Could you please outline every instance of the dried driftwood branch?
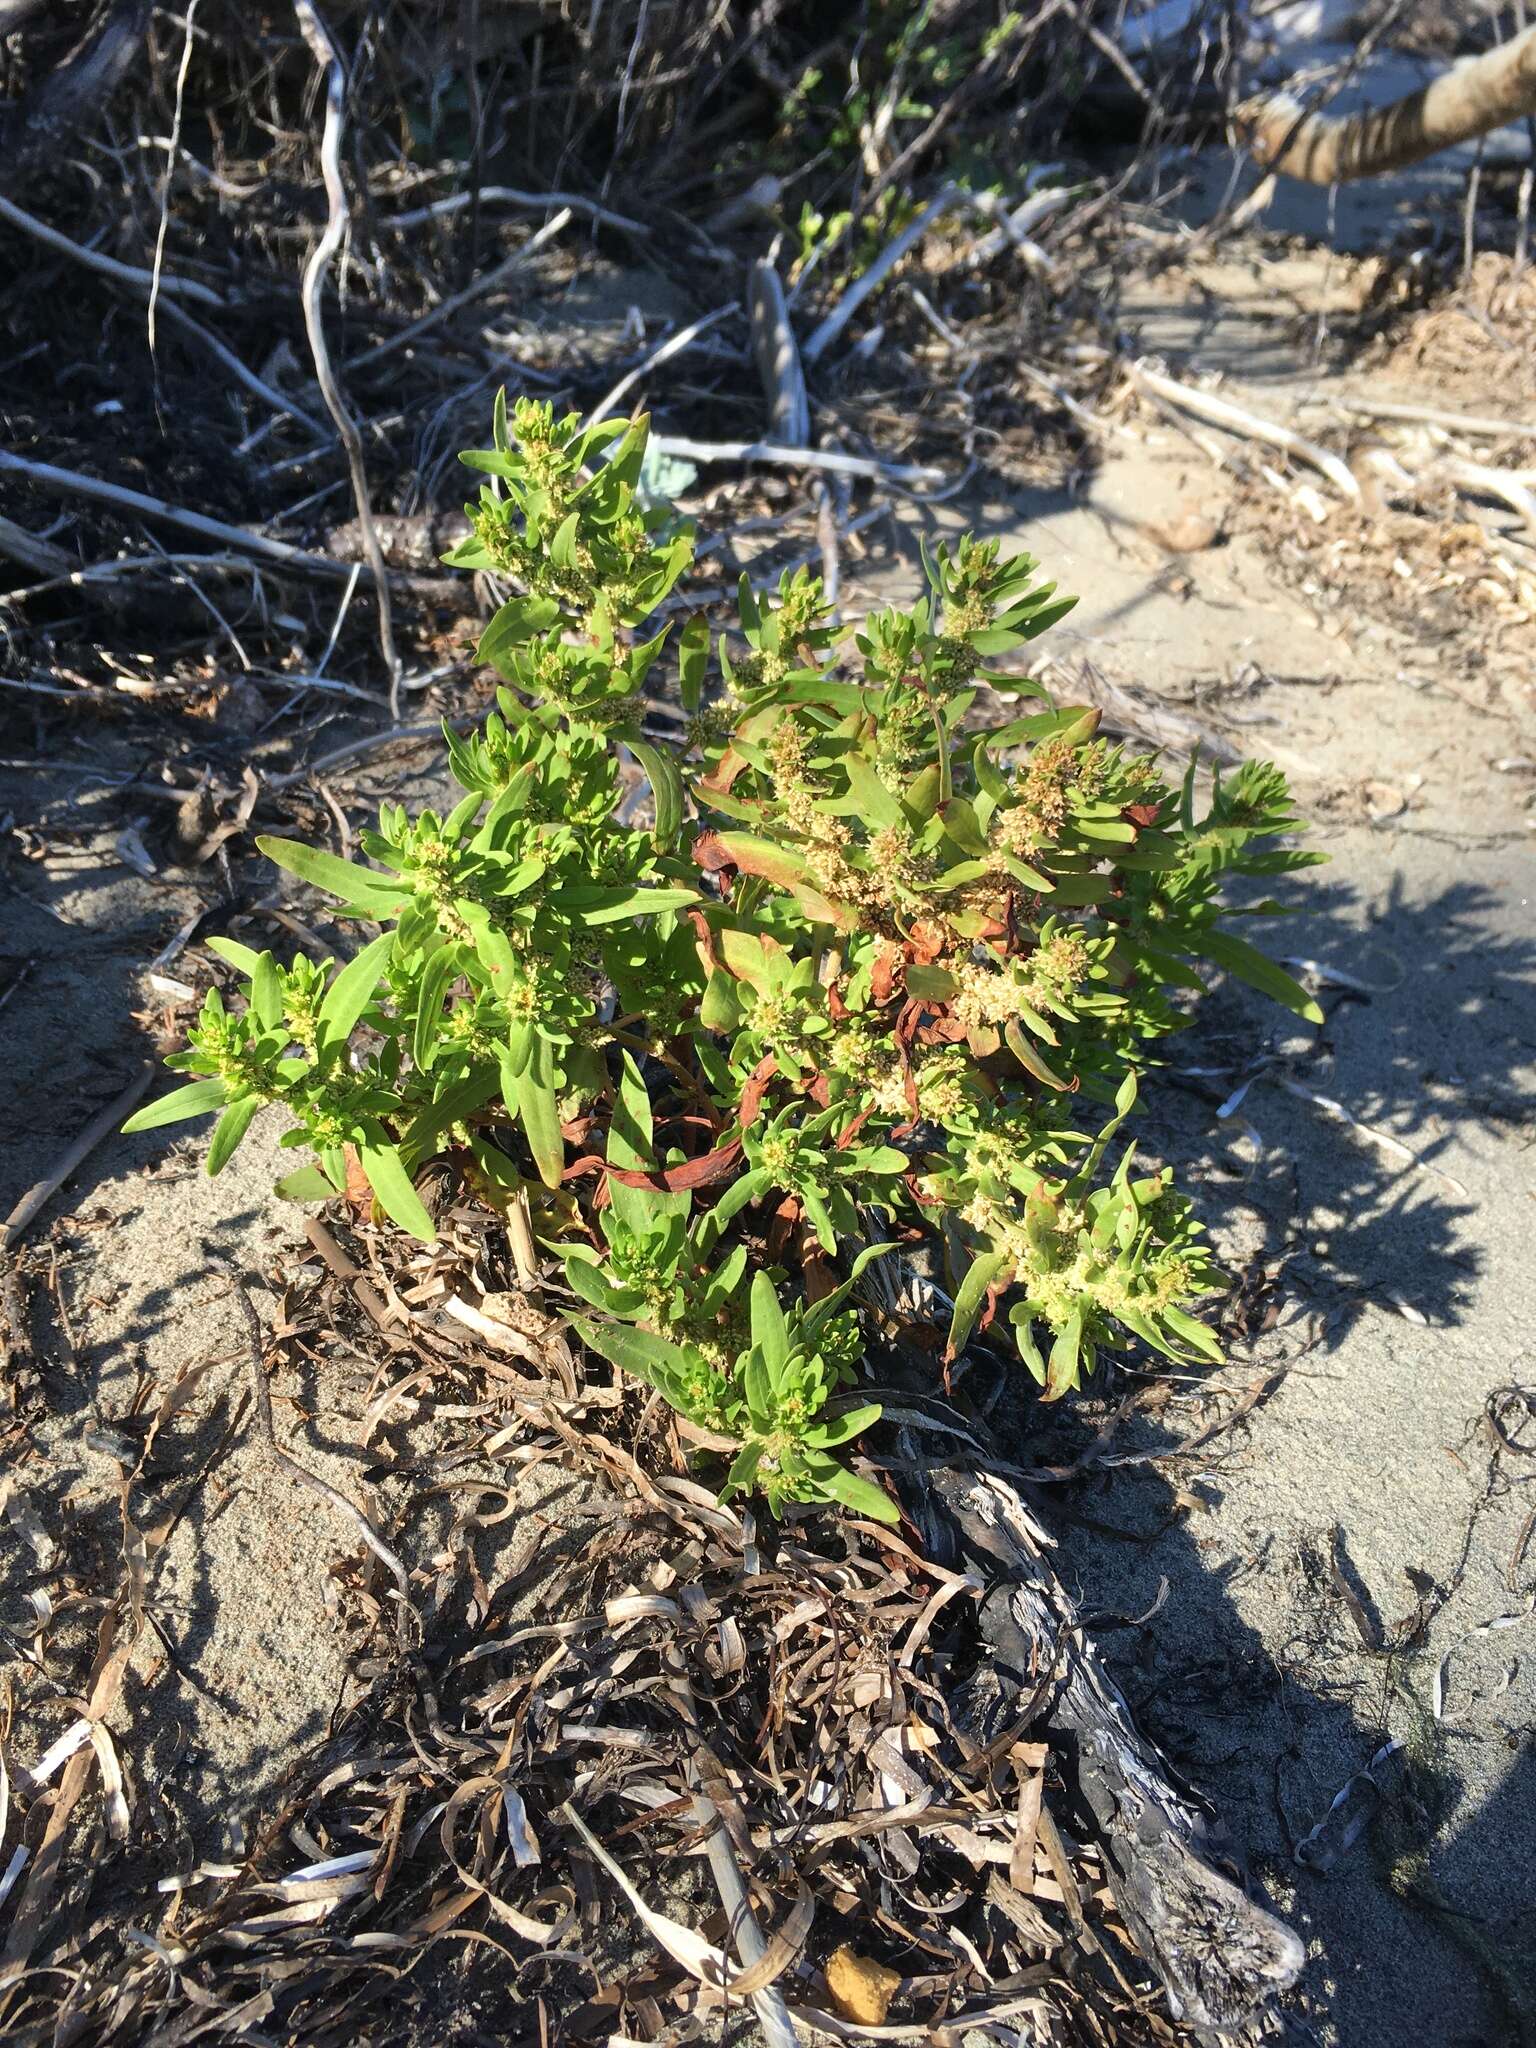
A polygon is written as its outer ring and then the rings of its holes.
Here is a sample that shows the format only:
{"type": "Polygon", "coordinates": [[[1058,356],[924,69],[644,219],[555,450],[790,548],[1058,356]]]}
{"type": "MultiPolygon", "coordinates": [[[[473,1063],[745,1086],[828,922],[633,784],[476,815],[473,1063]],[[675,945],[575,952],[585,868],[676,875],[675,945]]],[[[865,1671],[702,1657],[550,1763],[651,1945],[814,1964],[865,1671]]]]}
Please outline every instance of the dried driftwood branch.
{"type": "MultiPolygon", "coordinates": [[[[777,440],[792,446],[809,446],[811,415],[802,361],[779,274],[771,262],[754,263],[749,279],[749,313],[753,353],[769,412],[770,430],[777,440]]],[[[840,595],[841,563],[836,503],[824,474],[813,474],[809,492],[815,510],[824,595],[829,606],[836,607],[840,595]]]]}
{"type": "Polygon", "coordinates": [[[146,1065],[86,1126],[40,1181],[24,1194],[0,1226],[0,1252],[8,1252],[66,1180],[118,1127],[144,1097],[156,1076],[155,1067],[146,1065]]]}
{"type": "Polygon", "coordinates": [[[1255,98],[1238,109],[1234,122],[1258,160],[1272,169],[1312,183],[1327,184],[1376,176],[1420,161],[1446,149],[1489,134],[1511,122],[1536,115],[1536,27],[1531,27],[1492,51],[1449,70],[1419,90],[1388,105],[1341,116],[1305,111],[1291,95],[1278,93],[1255,98]]]}
{"type": "Polygon", "coordinates": [[[753,355],[769,407],[770,436],[778,443],[798,447],[808,444],[810,433],[809,403],[799,350],[788,313],[782,282],[774,265],[762,260],[753,263],[749,277],[748,304],[753,355]]]}
{"type": "MultiPolygon", "coordinates": [[[[17,476],[41,489],[60,495],[80,497],[109,505],[147,519],[164,522],[298,572],[344,578],[351,576],[356,565],[302,550],[288,543],[216,520],[133,489],[50,464],[31,460],[0,448],[0,473],[17,476]]],[[[114,573],[120,565],[109,565],[114,573]]]]}
{"type": "Polygon", "coordinates": [[[8,518],[0,515],[0,555],[21,565],[34,573],[49,576],[68,574],[75,566],[72,557],[52,542],[32,533],[8,518]]]}
{"type": "Polygon", "coordinates": [[[379,219],[377,227],[397,232],[447,217],[476,203],[482,207],[501,205],[539,210],[561,207],[636,238],[650,235],[648,226],[608,209],[583,196],[558,190],[546,193],[530,192],[498,185],[482,186],[477,193],[458,192],[424,206],[379,219]]]}
{"type": "Polygon", "coordinates": [[[1463,494],[1488,495],[1498,498],[1520,514],[1529,529],[1536,532],[1536,470],[1516,471],[1492,467],[1464,459],[1452,459],[1441,465],[1443,471],[1463,494]]]}
{"type": "Polygon", "coordinates": [[[944,472],[931,466],[892,464],[839,451],[789,447],[767,442],[705,442],[682,436],[651,434],[649,446],[657,452],[700,462],[758,462],[774,466],[823,471],[855,477],[871,477],[896,485],[916,486],[944,482],[944,472]]]}
{"type": "MultiPolygon", "coordinates": [[[[257,375],[215,334],[176,305],[167,303],[160,306],[160,314],[212,356],[239,383],[281,417],[290,418],[307,429],[320,442],[329,443],[331,437],[321,421],[280,390],[257,375]]],[[[162,276],[160,287],[163,293],[165,280],[162,276]]]]}
{"type": "Polygon", "coordinates": [[[969,195],[957,186],[948,185],[896,236],[846,290],[803,345],[803,360],[814,363],[840,334],[864,299],[878,289],[899,263],[941,217],[972,203],[969,195]]]}
{"type": "Polygon", "coordinates": [[[712,311],[662,340],[616,382],[587,414],[587,424],[616,415],[617,407],[652,369],[687,349],[708,330],[739,310],[737,303],[733,301],[712,311]]]}
{"type": "MultiPolygon", "coordinates": [[[[0,193],[0,218],[60,254],[116,282],[147,294],[157,284],[153,273],[79,245],[0,193]]],[[[157,282],[161,298],[186,298],[216,309],[224,304],[218,293],[200,282],[162,273],[157,282]]]]}
{"type": "Polygon", "coordinates": [[[464,288],[444,299],[401,330],[349,359],[345,368],[354,371],[414,342],[423,334],[450,317],[465,305],[494,291],[519,272],[534,255],[568,225],[572,217],[572,209],[563,207],[538,229],[529,239],[499,264],[477,276],[464,288]]]}
{"type": "Polygon", "coordinates": [[[1277,448],[1319,470],[1351,501],[1361,498],[1360,485],[1344,461],[1299,434],[1244,407],[1173,378],[1142,360],[1130,365],[1131,379],[1145,390],[1179,408],[1243,438],[1254,439],[1277,448]]]}
{"type": "Polygon", "coordinates": [[[1524,422],[1481,415],[1466,415],[1450,409],[1405,402],[1380,400],[1352,395],[1330,398],[1330,404],[1344,413],[1435,426],[1476,438],[1536,439],[1536,421],[1524,422]]]}
{"type": "Polygon", "coordinates": [[[998,1691],[989,1716],[993,1730],[1039,1697],[1039,1670],[1052,1672],[1040,1709],[1043,1720],[1074,1744],[1076,1785],[1094,1822],[1118,1905],[1140,1950],[1162,1979],[1173,2016],[1201,2027],[1232,2028],[1294,1982],[1306,1960],[1302,1941],[1212,1862],[1207,1815],[1173,1784],[1166,1759],[1137,1731],[1128,1705],[1078,1621],[1073,1603],[1048,1560],[1050,1540],[1011,1485],[992,1475],[943,1470],[931,1477],[960,1532],[966,1561],[1001,1566],[1004,1574],[982,1604],[981,1630],[994,1652],[998,1691]]]}

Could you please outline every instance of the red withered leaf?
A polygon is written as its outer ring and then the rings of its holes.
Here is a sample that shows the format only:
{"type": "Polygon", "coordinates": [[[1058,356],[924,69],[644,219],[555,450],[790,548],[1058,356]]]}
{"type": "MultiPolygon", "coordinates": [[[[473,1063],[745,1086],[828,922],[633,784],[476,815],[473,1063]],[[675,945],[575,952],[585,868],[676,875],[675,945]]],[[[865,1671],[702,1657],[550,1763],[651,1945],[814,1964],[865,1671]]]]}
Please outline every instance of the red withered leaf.
{"type": "Polygon", "coordinates": [[[730,1176],[738,1161],[742,1148],[741,1139],[733,1138],[715,1150],[653,1173],[616,1167],[605,1162],[606,1177],[627,1186],[652,1189],[663,1192],[679,1192],[711,1185],[730,1176]]]}
{"type": "Polygon", "coordinates": [[[871,993],[877,1004],[884,1004],[892,1000],[897,990],[905,961],[901,948],[889,942],[876,959],[871,969],[871,993]]]}
{"type": "Polygon", "coordinates": [[[719,832],[709,831],[700,834],[695,840],[692,849],[694,860],[707,873],[716,874],[735,867],[738,863],[724,844],[719,832]]]}
{"type": "Polygon", "coordinates": [[[919,919],[909,929],[906,951],[910,960],[917,965],[930,965],[943,956],[949,945],[949,932],[943,924],[935,920],[919,919]]]}
{"type": "Polygon", "coordinates": [[[755,1121],[761,1110],[763,1098],[771,1081],[779,1070],[777,1060],[771,1054],[765,1056],[743,1087],[738,1112],[739,1125],[744,1131],[755,1121]]]}

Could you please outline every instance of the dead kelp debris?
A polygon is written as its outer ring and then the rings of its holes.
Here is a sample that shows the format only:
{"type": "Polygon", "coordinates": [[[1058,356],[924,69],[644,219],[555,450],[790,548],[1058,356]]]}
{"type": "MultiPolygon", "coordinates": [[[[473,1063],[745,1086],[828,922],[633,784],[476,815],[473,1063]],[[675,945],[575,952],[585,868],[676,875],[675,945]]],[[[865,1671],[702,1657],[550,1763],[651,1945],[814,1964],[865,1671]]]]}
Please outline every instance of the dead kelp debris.
{"type": "MultiPolygon", "coordinates": [[[[95,1664],[75,1718],[27,1770],[18,1759],[48,1720],[33,1697],[9,1731],[10,1795],[23,1809],[0,2016],[8,2042],[184,2042],[212,2032],[263,2042],[695,2040],[750,2011],[768,2038],[952,2040],[983,2024],[1000,2040],[1138,2043],[1186,2039],[1134,1945],[1068,1749],[1036,1724],[1092,1664],[1091,1646],[1047,1620],[999,1681],[998,1566],[977,1549],[941,1566],[902,1535],[850,1517],[760,1526],[689,1479],[654,1407],[582,1373],[533,1292],[517,1291],[510,1240],[484,1211],[443,1204],[432,1250],[366,1226],[312,1226],[317,1258],[291,1275],[272,1337],[253,1356],[260,1429],[239,1409],[199,1458],[141,1505],[146,1474],[203,1380],[197,1368],[156,1398],[146,1387],[115,1437],[122,1471],[120,1585],[99,1620],[95,1664]],[[368,1483],[408,1504],[388,1526],[326,1490],[349,1561],[337,1579],[353,1641],[357,1697],[256,1818],[240,1853],[166,1869],[140,1831],[134,1731],[119,1689],[137,1637],[154,1620],[156,1559],[186,1502],[220,1463],[277,1452],[265,1376],[275,1361],[340,1348],[373,1362],[368,1483]],[[561,1480],[531,1512],[519,1481],[541,1465],[561,1480]],[[434,1498],[449,1510],[433,1541],[413,1517],[434,1498]]],[[[940,1474],[963,1533],[991,1488],[1008,1528],[1009,1488],[940,1474]]]]}

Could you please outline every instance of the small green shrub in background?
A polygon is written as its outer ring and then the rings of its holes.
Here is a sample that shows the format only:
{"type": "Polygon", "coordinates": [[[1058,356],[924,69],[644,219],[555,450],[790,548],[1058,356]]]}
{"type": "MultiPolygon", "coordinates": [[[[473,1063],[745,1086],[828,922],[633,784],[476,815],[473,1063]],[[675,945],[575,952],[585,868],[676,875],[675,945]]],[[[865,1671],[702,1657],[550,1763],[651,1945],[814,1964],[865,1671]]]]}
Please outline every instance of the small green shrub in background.
{"type": "Polygon", "coordinates": [[[415,1183],[444,1158],[494,1206],[523,1200],[587,1311],[575,1324],[586,1344],[657,1389],[696,1428],[737,1445],[726,1487],[892,1515],[887,1496],[837,1455],[879,1412],[853,1398],[863,1339],[849,1289],[878,1235],[937,1238],[956,1296],[951,1355],[985,1315],[1052,1399],[1131,1338],[1176,1361],[1217,1355],[1190,1306],[1217,1279],[1191,1211],[1166,1172],[1139,1175],[1120,1128],[1134,1107],[1145,1047],[1181,1025],[1181,1000],[1214,964],[1316,1021],[1306,993],[1234,931],[1218,894],[1227,875],[1283,875],[1319,857],[1274,844],[1297,824],[1279,772],[1245,765],[1197,813],[1193,769],[1179,788],[1095,736],[1097,716],[986,668],[1069,609],[1029,559],[968,538],[925,557],[929,592],[909,609],[875,612],[846,646],[809,575],[785,576],[769,600],[740,588],[740,635],[719,638],[715,688],[704,620],[648,635],[645,626],[691,564],[691,530],[636,499],[647,424],[557,420],[543,403],[496,410],[494,447],[462,458],[488,478],[453,563],[505,577],[520,591],[491,620],[479,653],[505,680],[483,732],[447,744],[461,799],[445,816],[384,805],[358,864],[294,841],[263,839],[264,852],[378,932],[343,968],[211,942],[246,978],[244,1008],[231,1013],[214,991],[174,1066],[194,1078],[133,1119],[132,1130],[219,1110],[207,1165],[218,1172],[261,1107],[278,1104],[315,1162],[279,1184],[295,1199],[341,1192],[355,1158],[386,1216],[424,1240],[434,1230],[415,1183]],[[675,675],[688,736],[678,749],[643,735],[642,699],[675,675]],[[965,725],[982,681],[1025,700],[1019,716],[986,732],[965,725]],[[649,781],[648,817],[628,816],[626,756],[649,781]]]}

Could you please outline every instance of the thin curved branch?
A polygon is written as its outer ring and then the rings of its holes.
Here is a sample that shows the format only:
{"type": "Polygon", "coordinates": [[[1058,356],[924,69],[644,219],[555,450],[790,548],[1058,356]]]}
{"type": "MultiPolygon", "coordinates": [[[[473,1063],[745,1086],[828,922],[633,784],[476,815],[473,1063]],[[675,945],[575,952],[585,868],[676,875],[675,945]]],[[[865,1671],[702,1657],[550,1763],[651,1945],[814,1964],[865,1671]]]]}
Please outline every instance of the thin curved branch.
{"type": "Polygon", "coordinates": [[[349,410],[330,357],[324,331],[323,294],[333,260],[344,239],[349,222],[349,208],[341,166],[341,150],[345,120],[346,71],[338,46],[310,0],[293,0],[302,35],[326,81],[326,111],[320,156],[329,210],[326,231],[305,265],[301,294],[306,329],[320,389],[346,451],[364,551],[374,580],[381,646],[390,680],[389,704],[392,719],[398,719],[402,668],[394,637],[387,570],[371,507],[360,432],[349,410]]]}

